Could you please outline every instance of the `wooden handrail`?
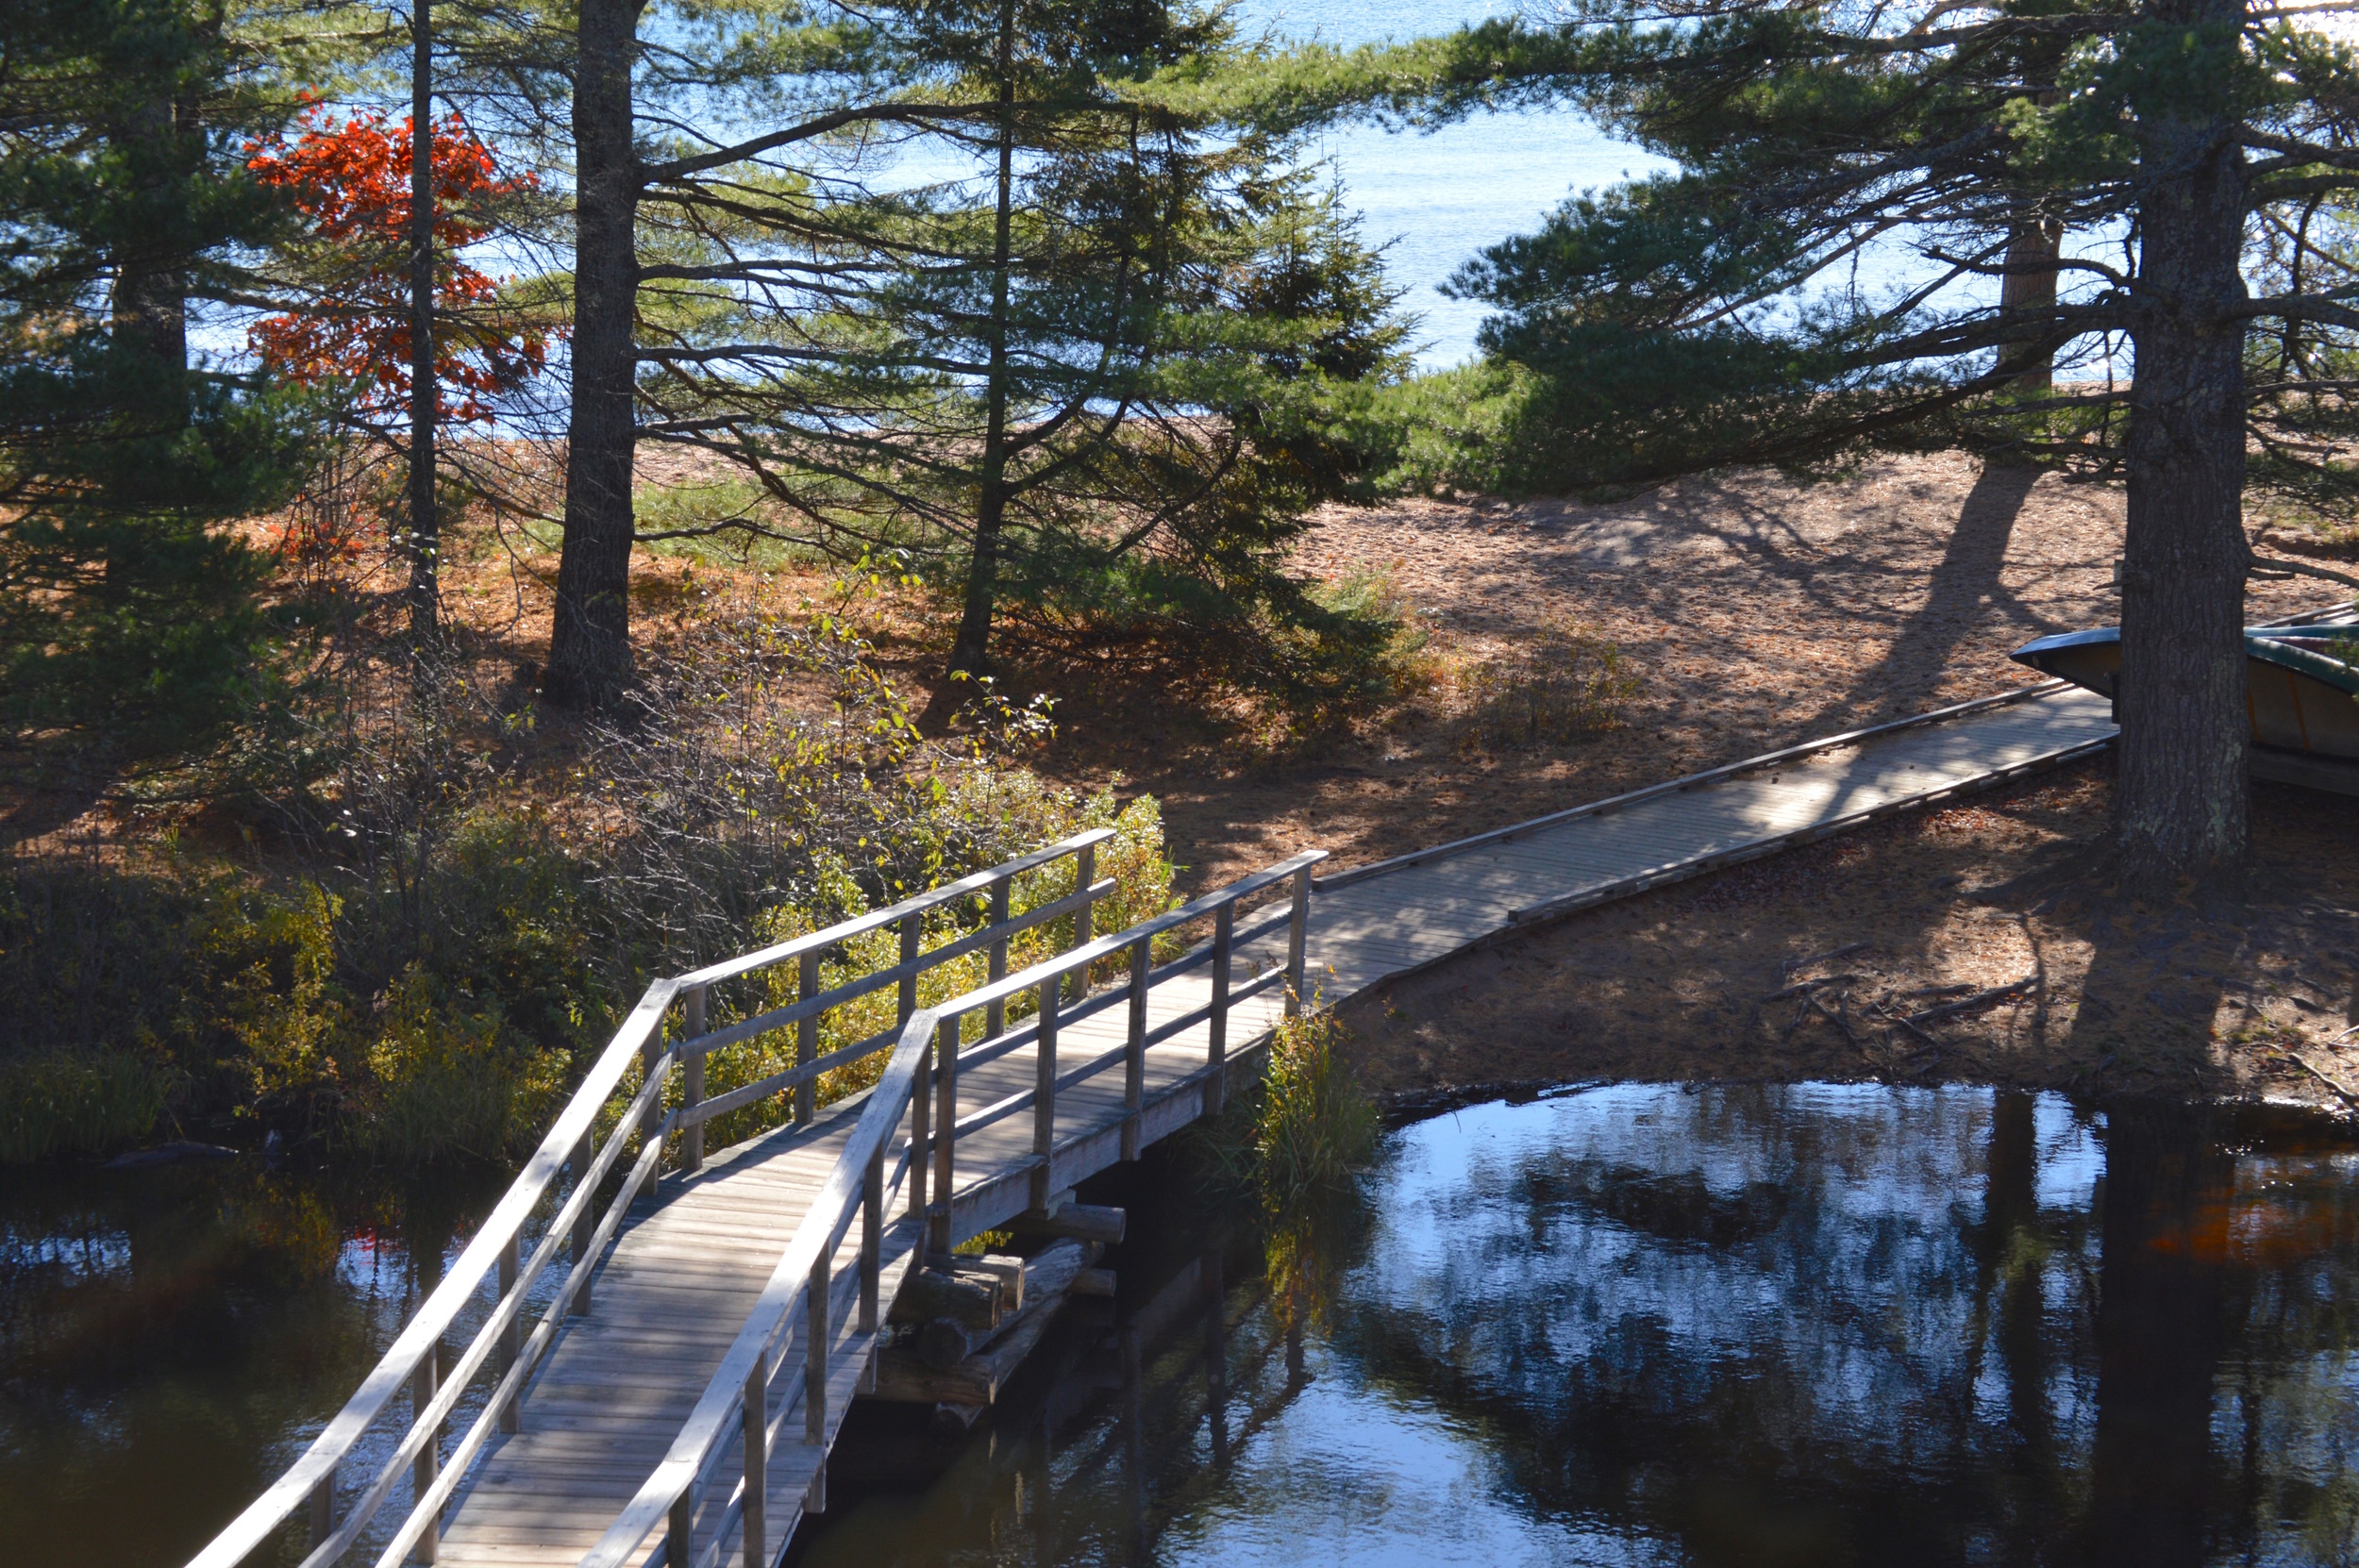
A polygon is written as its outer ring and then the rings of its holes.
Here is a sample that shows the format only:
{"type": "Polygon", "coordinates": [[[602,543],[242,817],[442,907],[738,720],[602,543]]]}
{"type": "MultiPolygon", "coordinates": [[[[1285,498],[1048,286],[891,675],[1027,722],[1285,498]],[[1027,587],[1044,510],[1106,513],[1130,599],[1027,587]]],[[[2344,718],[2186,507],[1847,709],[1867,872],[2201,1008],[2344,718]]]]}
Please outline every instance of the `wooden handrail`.
{"type": "MultiPolygon", "coordinates": [[[[666,1080],[687,1059],[678,1046],[661,1047],[662,1022],[675,1002],[686,1002],[698,1026],[707,987],[800,958],[809,976],[820,952],[847,939],[900,922],[906,936],[925,914],[979,892],[990,896],[994,913],[1004,914],[1014,877],[1071,854],[1079,860],[1081,889],[1055,903],[1055,914],[1029,911],[1008,923],[1026,929],[1071,911],[1084,936],[1091,906],[1113,886],[1091,881],[1096,848],[1115,835],[1102,828],[1089,830],[895,905],[745,956],[650,984],[483,1224],[352,1396],[291,1466],[191,1560],[188,1568],[236,1568],[289,1519],[309,1509],[315,1533],[301,1568],[326,1568],[353,1545],[496,1351],[508,1357],[486,1410],[429,1483],[419,1470],[419,1497],[397,1528],[387,1564],[431,1536],[434,1519],[496,1423],[506,1421],[565,1314],[585,1301],[590,1278],[639,1189],[654,1176],[668,1133],[694,1126],[697,1135],[682,1148],[685,1163],[700,1153],[702,1117],[657,1116],[666,1080]],[[413,1393],[412,1418],[343,1521],[333,1518],[334,1491],[343,1460],[405,1390],[413,1393]],[[494,1276],[499,1280],[494,1309],[445,1375],[422,1383],[419,1376],[458,1317],[494,1276]],[[575,1259],[547,1314],[529,1341],[515,1342],[527,1293],[570,1240],[575,1259]],[[521,1267],[514,1253],[525,1226],[547,1199],[569,1162],[575,1165],[574,1189],[521,1267]],[[593,1147],[599,1115],[636,1062],[645,1065],[642,1084],[602,1147],[593,1147]],[[643,1151],[602,1217],[591,1214],[595,1193],[634,1136],[643,1151]]],[[[1010,931],[987,928],[812,1000],[838,1005],[898,982],[907,1000],[919,972],[989,944],[1001,951],[1010,931]]],[[[717,1041],[700,1028],[696,1065],[717,1041]]],[[[808,1030],[825,1009],[798,1009],[808,1030]]]]}
{"type": "Polygon", "coordinates": [[[965,896],[990,892],[995,885],[1085,848],[1092,848],[1116,836],[1113,829],[1099,828],[1074,835],[1024,856],[896,904],[761,950],[689,972],[673,982],[681,989],[711,984],[749,974],[891,925],[910,915],[926,913],[965,896]]]}

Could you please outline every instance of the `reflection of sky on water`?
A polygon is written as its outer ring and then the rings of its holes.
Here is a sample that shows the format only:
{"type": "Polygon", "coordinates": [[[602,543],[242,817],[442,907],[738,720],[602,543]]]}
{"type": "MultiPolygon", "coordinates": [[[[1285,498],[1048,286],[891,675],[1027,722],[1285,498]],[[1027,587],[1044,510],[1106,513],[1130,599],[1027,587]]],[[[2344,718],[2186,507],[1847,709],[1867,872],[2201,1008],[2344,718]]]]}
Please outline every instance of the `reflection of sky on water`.
{"type": "Polygon", "coordinates": [[[1307,1379],[1292,1376],[1256,1259],[1230,1248],[1219,1329],[1183,1310],[1124,1377],[1086,1372],[1060,1416],[1012,1406],[931,1488],[855,1505],[809,1543],[806,1567],[1113,1561],[1283,1568],[1313,1562],[1456,1563],[2312,1563],[2359,1559],[2358,1206],[2346,1138],[2179,1109],[2099,1115],[2062,1101],[1968,1087],[1607,1085],[1522,1106],[1475,1107],[1397,1134],[1336,1249],[1342,1282],[1297,1348],[1307,1379]],[[2108,1478],[2147,1512],[2182,1503],[2201,1520],[2160,1553],[2106,1553],[2108,1478]],[[2192,1476],[2183,1499],[2154,1490],[2167,1473],[2192,1476]]]}

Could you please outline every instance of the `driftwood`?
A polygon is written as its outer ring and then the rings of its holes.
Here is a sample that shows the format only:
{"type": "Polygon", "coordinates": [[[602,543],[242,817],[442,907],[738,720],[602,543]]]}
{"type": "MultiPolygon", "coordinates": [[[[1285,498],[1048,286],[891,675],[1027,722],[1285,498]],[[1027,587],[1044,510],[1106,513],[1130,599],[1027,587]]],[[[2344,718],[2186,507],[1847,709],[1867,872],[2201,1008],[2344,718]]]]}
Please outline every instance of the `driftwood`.
{"type": "Polygon", "coordinates": [[[1970,1011],[2022,993],[2033,988],[2038,980],[2037,973],[2032,973],[2007,984],[1978,993],[1952,1003],[1922,1010],[1908,1016],[1905,1022],[1913,1026],[1933,1020],[1970,1011]]]}

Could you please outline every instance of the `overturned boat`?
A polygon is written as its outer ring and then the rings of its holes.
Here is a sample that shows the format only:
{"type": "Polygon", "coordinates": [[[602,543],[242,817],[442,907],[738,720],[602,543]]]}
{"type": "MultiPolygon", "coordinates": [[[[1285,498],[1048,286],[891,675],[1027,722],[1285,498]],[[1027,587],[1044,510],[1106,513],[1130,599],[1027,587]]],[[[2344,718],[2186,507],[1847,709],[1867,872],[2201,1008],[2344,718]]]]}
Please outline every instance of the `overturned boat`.
{"type": "MultiPolygon", "coordinates": [[[[2359,795],[2359,607],[2341,608],[2280,623],[2246,628],[2247,708],[2250,726],[2252,776],[2359,795]]],[[[2013,659],[2115,700],[2121,662],[2119,628],[2103,627],[2040,638],[2014,651],[2013,659]]]]}

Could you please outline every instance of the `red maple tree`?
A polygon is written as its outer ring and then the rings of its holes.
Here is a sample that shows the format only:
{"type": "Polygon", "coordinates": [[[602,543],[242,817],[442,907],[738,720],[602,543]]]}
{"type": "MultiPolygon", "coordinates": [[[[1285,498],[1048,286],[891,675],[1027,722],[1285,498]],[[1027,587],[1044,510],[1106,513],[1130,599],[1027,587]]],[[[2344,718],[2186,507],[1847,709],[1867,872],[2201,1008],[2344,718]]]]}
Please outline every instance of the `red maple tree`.
{"type": "MultiPolygon", "coordinates": [[[[299,261],[317,302],[310,309],[264,318],[249,330],[250,345],[271,370],[306,383],[343,379],[359,385],[363,411],[391,414],[406,409],[410,395],[412,325],[410,289],[411,121],[367,110],[336,125],[308,105],[294,139],[275,138],[250,145],[248,166],[260,183],[285,191],[310,225],[299,261]]],[[[435,359],[441,417],[447,422],[480,422],[493,417],[491,399],[524,384],[544,368],[550,333],[499,299],[501,283],[459,254],[492,232],[489,213],[496,200],[534,190],[532,174],[503,175],[489,151],[455,113],[431,127],[436,246],[435,359]]]]}

